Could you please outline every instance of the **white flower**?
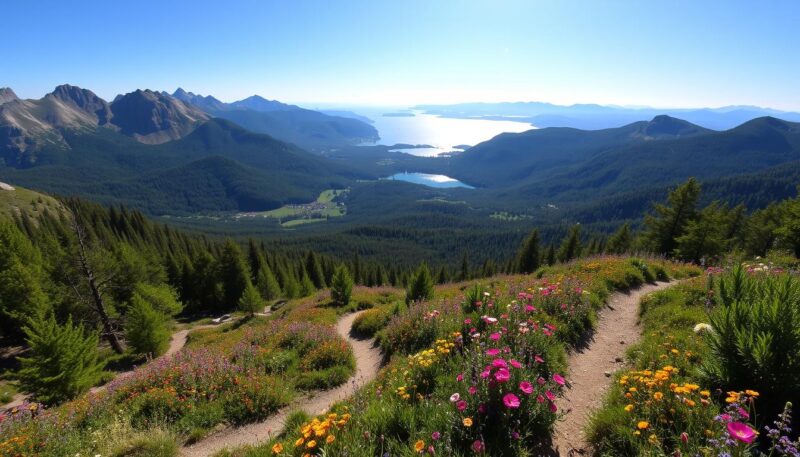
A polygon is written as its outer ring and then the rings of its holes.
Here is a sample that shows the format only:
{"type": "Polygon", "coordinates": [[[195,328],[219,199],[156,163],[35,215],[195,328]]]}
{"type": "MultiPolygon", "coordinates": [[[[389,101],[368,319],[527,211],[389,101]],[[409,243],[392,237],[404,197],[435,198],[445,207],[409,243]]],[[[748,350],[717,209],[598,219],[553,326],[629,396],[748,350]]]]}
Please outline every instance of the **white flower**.
{"type": "Polygon", "coordinates": [[[489,297],[490,295],[490,293],[488,292],[483,292],[483,294],[485,297],[489,297]]]}
{"type": "Polygon", "coordinates": [[[713,333],[713,328],[710,324],[704,323],[699,323],[694,326],[693,332],[697,334],[705,333],[706,332],[713,333]]]}
{"type": "Polygon", "coordinates": [[[450,396],[450,401],[454,403],[460,400],[460,395],[459,393],[455,393],[450,396]]]}

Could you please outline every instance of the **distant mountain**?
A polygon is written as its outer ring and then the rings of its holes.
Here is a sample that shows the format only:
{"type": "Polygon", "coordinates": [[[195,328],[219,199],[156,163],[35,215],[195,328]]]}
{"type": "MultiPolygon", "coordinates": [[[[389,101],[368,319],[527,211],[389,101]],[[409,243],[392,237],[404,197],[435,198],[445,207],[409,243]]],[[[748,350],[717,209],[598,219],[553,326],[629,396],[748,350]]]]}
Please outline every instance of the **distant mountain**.
{"type": "Polygon", "coordinates": [[[150,144],[158,144],[178,139],[187,135],[210,117],[203,111],[174,97],[166,96],[160,93],[149,90],[137,90],[117,99],[110,105],[114,115],[112,121],[120,130],[123,134],[131,136],[143,143],[150,144]]]}
{"type": "Polygon", "coordinates": [[[534,129],[519,133],[504,133],[488,141],[479,144],[458,155],[451,160],[449,172],[468,183],[486,187],[507,187],[523,181],[530,181],[546,177],[555,169],[580,162],[608,150],[636,144],[679,138],[687,138],[713,132],[682,120],[660,115],[649,121],[640,121],[618,128],[598,130],[582,130],[571,128],[554,128],[534,129]]]}
{"type": "Polygon", "coordinates": [[[40,160],[39,153],[43,148],[69,150],[71,145],[64,138],[70,131],[95,131],[99,129],[117,131],[146,144],[157,144],[183,137],[209,118],[207,114],[174,98],[146,90],[140,90],[118,97],[110,104],[89,90],[65,84],[59,86],[39,100],[24,100],[17,98],[11,89],[0,89],[0,157],[6,165],[17,167],[22,166],[32,166],[40,160]]]}
{"type": "Polygon", "coordinates": [[[263,133],[284,141],[294,143],[309,149],[320,149],[358,144],[368,141],[377,141],[379,137],[376,129],[367,123],[359,119],[326,114],[271,100],[255,95],[230,104],[224,103],[211,96],[201,96],[179,88],[171,96],[191,104],[212,116],[230,120],[247,129],[257,133],[263,133]]]}
{"type": "Polygon", "coordinates": [[[327,115],[332,116],[336,116],[340,117],[356,119],[369,124],[374,124],[374,120],[366,116],[358,114],[352,111],[344,110],[317,110],[320,112],[327,115]]]}
{"type": "Polygon", "coordinates": [[[794,122],[800,122],[800,113],[749,106],[731,106],[712,109],[675,109],[633,108],[592,104],[578,104],[566,106],[539,102],[507,102],[505,103],[467,103],[451,105],[420,105],[413,108],[446,117],[495,119],[510,120],[530,123],[538,127],[568,127],[592,130],[619,127],[633,122],[663,114],[679,118],[710,129],[719,130],[729,129],[758,117],[771,116],[794,122]]]}
{"type": "Polygon", "coordinates": [[[548,128],[516,134],[504,134],[474,147],[453,159],[450,170],[453,176],[462,180],[479,179],[478,183],[499,190],[496,197],[514,200],[581,202],[656,186],[665,187],[692,177],[704,180],[734,177],[800,161],[800,123],[793,123],[770,117],[757,118],[724,132],[709,131],[673,118],[657,117],[647,123],[635,123],[621,128],[593,131],[559,128],[548,128]],[[471,170],[481,170],[471,174],[471,170]]]}

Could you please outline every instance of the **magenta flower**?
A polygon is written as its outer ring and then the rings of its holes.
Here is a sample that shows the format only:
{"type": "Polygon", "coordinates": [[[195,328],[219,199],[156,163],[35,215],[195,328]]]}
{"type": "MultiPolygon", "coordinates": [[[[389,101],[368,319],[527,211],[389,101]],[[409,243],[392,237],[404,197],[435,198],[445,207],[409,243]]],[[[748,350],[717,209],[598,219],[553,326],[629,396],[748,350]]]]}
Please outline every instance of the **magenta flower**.
{"type": "Polygon", "coordinates": [[[533,386],[530,382],[526,381],[522,381],[519,385],[520,390],[527,395],[530,395],[533,391],[534,390],[533,386]]]}
{"type": "Polygon", "coordinates": [[[735,439],[744,443],[749,444],[753,442],[757,434],[757,432],[747,424],[740,422],[731,422],[727,424],[727,430],[731,437],[735,439]]]}
{"type": "Polygon", "coordinates": [[[534,358],[535,362],[540,363],[544,363],[544,359],[541,356],[537,355],[534,358]]]}
{"type": "Polygon", "coordinates": [[[542,377],[540,377],[542,376],[538,377],[537,382],[539,385],[544,385],[546,382],[546,380],[542,377]]]}
{"type": "Polygon", "coordinates": [[[483,443],[479,440],[475,440],[472,445],[472,449],[475,453],[479,453],[483,452],[485,448],[483,443]]]}
{"type": "Polygon", "coordinates": [[[490,339],[493,341],[499,341],[501,337],[501,334],[499,333],[493,333],[490,335],[490,339]]]}
{"type": "Polygon", "coordinates": [[[491,373],[489,369],[488,368],[486,369],[480,373],[480,377],[484,379],[488,378],[489,377],[491,373]]]}
{"type": "Polygon", "coordinates": [[[497,358],[492,361],[492,366],[495,368],[507,368],[508,365],[504,359],[497,358]]]}
{"type": "Polygon", "coordinates": [[[438,441],[441,437],[441,433],[437,431],[436,431],[432,433],[431,437],[433,441],[438,441]]]}
{"type": "Polygon", "coordinates": [[[457,381],[459,382],[463,381],[463,374],[458,374],[456,378],[457,381]]]}
{"type": "Polygon", "coordinates": [[[515,368],[519,369],[522,368],[522,364],[518,361],[514,359],[510,359],[509,364],[515,368]]]}
{"type": "Polygon", "coordinates": [[[550,402],[549,407],[551,412],[556,413],[558,408],[554,402],[550,402]]]}
{"type": "Polygon", "coordinates": [[[537,402],[540,403],[544,403],[546,401],[544,397],[540,394],[538,395],[537,396],[537,402]]]}
{"type": "Polygon", "coordinates": [[[565,384],[565,380],[561,375],[557,374],[553,374],[553,376],[552,377],[554,382],[562,386],[566,385],[565,384]]]}
{"type": "Polygon", "coordinates": [[[519,407],[520,405],[520,400],[517,396],[512,393],[507,393],[503,398],[503,402],[505,406],[511,409],[515,409],[519,407]]]}
{"type": "Polygon", "coordinates": [[[468,390],[468,391],[471,395],[475,395],[477,392],[477,388],[474,386],[470,386],[468,390]]]}
{"type": "Polygon", "coordinates": [[[497,382],[503,383],[509,381],[510,379],[510,373],[508,369],[504,368],[500,368],[495,374],[494,376],[497,382]]]}
{"type": "Polygon", "coordinates": [[[486,350],[486,355],[494,357],[500,354],[500,349],[495,348],[491,348],[486,350]]]}
{"type": "Polygon", "coordinates": [[[536,308],[534,306],[530,305],[526,305],[525,310],[528,312],[532,312],[536,311],[536,308]]]}
{"type": "Polygon", "coordinates": [[[467,402],[463,400],[461,400],[456,403],[456,406],[459,411],[464,411],[467,407],[467,402]]]}
{"type": "Polygon", "coordinates": [[[546,390],[545,394],[548,400],[553,401],[554,401],[556,397],[555,396],[550,390],[546,390]]]}

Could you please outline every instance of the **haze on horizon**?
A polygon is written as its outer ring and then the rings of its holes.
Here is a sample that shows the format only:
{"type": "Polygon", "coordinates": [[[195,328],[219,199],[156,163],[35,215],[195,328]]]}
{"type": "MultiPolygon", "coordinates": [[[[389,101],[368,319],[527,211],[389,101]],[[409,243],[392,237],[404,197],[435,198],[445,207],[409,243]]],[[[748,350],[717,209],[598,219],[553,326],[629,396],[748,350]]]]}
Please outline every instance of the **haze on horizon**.
{"type": "Polygon", "coordinates": [[[59,84],[69,83],[90,89],[107,99],[138,88],[171,91],[177,87],[230,102],[253,94],[307,106],[410,105],[428,103],[542,101],[560,104],[587,103],[684,108],[752,105],[800,112],[800,61],[795,56],[800,37],[800,2],[778,0],[767,5],[750,2],[666,1],[657,4],[627,0],[611,2],[570,2],[509,0],[427,1],[236,1],[222,5],[209,1],[158,2],[151,0],[125,4],[94,1],[65,2],[13,0],[4,4],[4,24],[0,36],[9,45],[0,68],[0,86],[11,86],[21,98],[39,98],[59,84]]]}

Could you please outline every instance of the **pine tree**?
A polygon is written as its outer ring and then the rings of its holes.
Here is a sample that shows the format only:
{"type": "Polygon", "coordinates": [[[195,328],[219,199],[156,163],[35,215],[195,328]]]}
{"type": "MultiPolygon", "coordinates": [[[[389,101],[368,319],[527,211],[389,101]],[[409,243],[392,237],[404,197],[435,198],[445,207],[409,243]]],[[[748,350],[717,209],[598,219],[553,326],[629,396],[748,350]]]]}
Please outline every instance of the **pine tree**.
{"type": "Polygon", "coordinates": [[[447,270],[445,265],[441,265],[439,269],[437,276],[436,283],[441,285],[447,283],[448,279],[448,275],[447,270]]]}
{"type": "Polygon", "coordinates": [[[280,287],[274,275],[269,267],[265,263],[260,269],[257,281],[257,287],[262,296],[266,300],[275,300],[280,297],[281,292],[280,287]]]}
{"type": "Polygon", "coordinates": [[[169,346],[170,336],[167,326],[167,316],[155,310],[147,300],[141,297],[138,293],[134,293],[126,318],[125,332],[127,342],[135,353],[145,355],[149,357],[156,357],[164,353],[169,346]]]}
{"type": "Polygon", "coordinates": [[[658,254],[672,255],[676,247],[677,238],[683,235],[689,222],[697,218],[697,204],[700,194],[700,184],[693,178],[669,193],[668,205],[656,204],[654,208],[654,214],[647,214],[644,221],[645,229],[643,236],[645,241],[649,248],[658,254]]]}
{"type": "Polygon", "coordinates": [[[517,272],[527,274],[535,272],[539,267],[540,262],[539,241],[539,231],[534,229],[524,242],[517,255],[517,272]]]}
{"type": "Polygon", "coordinates": [[[462,258],[460,271],[459,276],[459,281],[465,281],[471,278],[470,272],[470,268],[468,255],[467,251],[464,251],[462,258]]]}
{"type": "Polygon", "coordinates": [[[223,297],[223,302],[226,310],[236,306],[249,282],[250,273],[240,248],[233,241],[229,240],[224,245],[219,262],[219,277],[222,283],[223,297]]]}
{"type": "MultiPolygon", "coordinates": [[[[780,224],[775,232],[779,240],[784,246],[792,251],[796,258],[800,258],[800,196],[791,200],[787,200],[780,205],[782,214],[780,220],[780,224]]],[[[800,186],[797,191],[800,193],[800,186]]]]}
{"type": "Polygon", "coordinates": [[[569,234],[563,241],[558,252],[558,260],[561,262],[567,262],[580,256],[582,250],[580,236],[580,225],[577,224],[571,228],[569,234]]]}
{"type": "Polygon", "coordinates": [[[252,317],[258,312],[263,312],[265,307],[264,301],[261,295],[258,291],[249,281],[238,303],[238,309],[252,317]]]}
{"type": "Polygon", "coordinates": [[[313,251],[309,251],[306,256],[305,261],[305,268],[309,278],[313,284],[315,289],[322,289],[326,287],[325,276],[317,255],[313,251]]]}
{"type": "Polygon", "coordinates": [[[301,296],[309,296],[313,294],[316,290],[314,284],[309,277],[306,270],[303,269],[302,275],[300,283],[300,292],[301,296]]]}
{"type": "Polygon", "coordinates": [[[418,268],[413,278],[411,279],[406,292],[406,303],[433,299],[434,293],[434,284],[427,264],[423,262],[418,268]]]}
{"type": "Polygon", "coordinates": [[[547,265],[551,266],[556,264],[556,252],[554,244],[550,244],[548,248],[546,256],[545,255],[547,265]]]}
{"type": "Polygon", "coordinates": [[[697,217],[687,223],[682,235],[676,238],[674,252],[676,256],[685,260],[699,263],[707,257],[712,257],[722,254],[726,247],[727,228],[725,224],[727,209],[717,202],[713,202],[701,211],[697,217]]]}
{"type": "Polygon", "coordinates": [[[331,290],[331,297],[334,303],[338,306],[345,306],[349,304],[353,286],[353,281],[348,270],[344,265],[341,265],[336,268],[332,279],[331,290]]]}
{"type": "Polygon", "coordinates": [[[625,223],[609,238],[604,251],[611,254],[622,254],[628,252],[632,246],[633,238],[631,233],[629,224],[625,223]]]}
{"type": "Polygon", "coordinates": [[[98,381],[102,371],[102,366],[98,361],[98,334],[86,334],[81,327],[73,325],[70,317],[64,326],[59,326],[51,313],[47,316],[34,316],[24,329],[31,356],[19,358],[21,367],[17,374],[22,389],[31,393],[37,400],[47,404],[54,404],[73,398],[86,391],[98,381]]]}

